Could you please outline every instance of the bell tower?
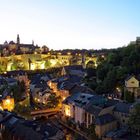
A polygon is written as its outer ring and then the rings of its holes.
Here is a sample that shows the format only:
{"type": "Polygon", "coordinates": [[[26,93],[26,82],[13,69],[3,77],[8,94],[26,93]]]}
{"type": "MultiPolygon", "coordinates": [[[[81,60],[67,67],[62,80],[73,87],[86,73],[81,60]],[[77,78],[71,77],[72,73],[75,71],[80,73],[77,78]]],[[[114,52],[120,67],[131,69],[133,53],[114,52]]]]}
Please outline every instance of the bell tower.
{"type": "Polygon", "coordinates": [[[20,38],[18,33],[17,36],[17,44],[20,44],[20,38]]]}

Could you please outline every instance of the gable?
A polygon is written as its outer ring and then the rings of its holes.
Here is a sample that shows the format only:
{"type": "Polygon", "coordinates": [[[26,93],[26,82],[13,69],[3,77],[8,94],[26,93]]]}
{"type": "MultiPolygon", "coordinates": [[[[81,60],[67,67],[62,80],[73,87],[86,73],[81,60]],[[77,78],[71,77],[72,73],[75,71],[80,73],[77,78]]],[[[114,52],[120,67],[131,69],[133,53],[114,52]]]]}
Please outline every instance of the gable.
{"type": "Polygon", "coordinates": [[[125,86],[128,87],[139,87],[139,82],[133,75],[132,77],[125,81],[125,86]]]}

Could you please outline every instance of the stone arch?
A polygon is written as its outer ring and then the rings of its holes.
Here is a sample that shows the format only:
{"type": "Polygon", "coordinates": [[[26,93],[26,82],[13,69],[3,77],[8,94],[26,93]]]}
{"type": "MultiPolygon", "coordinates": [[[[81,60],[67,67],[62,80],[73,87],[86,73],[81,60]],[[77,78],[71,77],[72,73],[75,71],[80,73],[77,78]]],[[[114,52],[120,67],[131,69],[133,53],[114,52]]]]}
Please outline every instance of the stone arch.
{"type": "Polygon", "coordinates": [[[86,64],[86,68],[95,68],[95,62],[93,60],[89,60],[86,64]]]}
{"type": "Polygon", "coordinates": [[[88,64],[94,64],[95,66],[96,67],[97,67],[97,63],[95,62],[97,62],[97,58],[95,57],[91,58],[87,58],[85,62],[86,68],[88,64]]]}

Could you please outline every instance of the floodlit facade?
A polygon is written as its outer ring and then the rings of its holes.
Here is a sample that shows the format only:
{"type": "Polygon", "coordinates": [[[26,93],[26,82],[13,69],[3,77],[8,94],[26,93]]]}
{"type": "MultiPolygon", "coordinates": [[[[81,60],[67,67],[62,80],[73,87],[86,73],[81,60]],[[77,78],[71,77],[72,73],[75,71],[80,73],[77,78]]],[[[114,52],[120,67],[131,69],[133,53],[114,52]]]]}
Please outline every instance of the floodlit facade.
{"type": "Polygon", "coordinates": [[[8,95],[7,98],[2,100],[2,106],[3,110],[5,110],[12,111],[14,108],[15,107],[14,98],[10,98],[8,95]]]}

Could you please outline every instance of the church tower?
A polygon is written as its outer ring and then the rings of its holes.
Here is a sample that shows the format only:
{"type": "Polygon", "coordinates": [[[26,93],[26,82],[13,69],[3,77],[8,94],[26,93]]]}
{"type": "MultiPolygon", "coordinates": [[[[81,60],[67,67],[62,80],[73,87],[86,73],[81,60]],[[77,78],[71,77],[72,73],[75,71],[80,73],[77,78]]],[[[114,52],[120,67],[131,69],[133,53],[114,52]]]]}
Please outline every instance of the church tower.
{"type": "Polygon", "coordinates": [[[17,44],[20,44],[20,38],[18,33],[17,38],[17,44]]]}
{"type": "Polygon", "coordinates": [[[85,53],[82,53],[82,60],[81,64],[85,70],[86,67],[85,60],[85,53]]]}

